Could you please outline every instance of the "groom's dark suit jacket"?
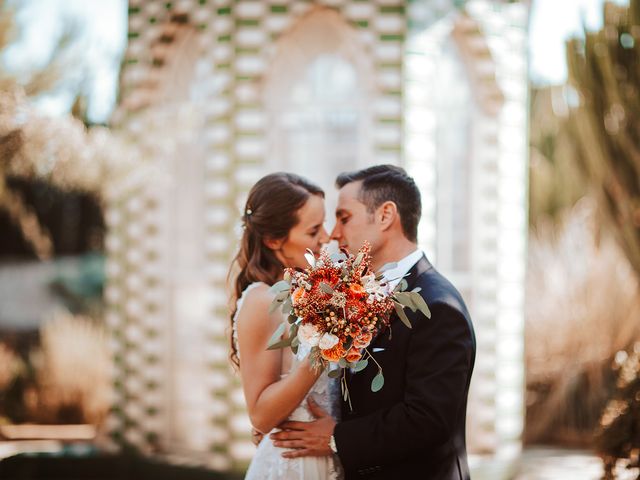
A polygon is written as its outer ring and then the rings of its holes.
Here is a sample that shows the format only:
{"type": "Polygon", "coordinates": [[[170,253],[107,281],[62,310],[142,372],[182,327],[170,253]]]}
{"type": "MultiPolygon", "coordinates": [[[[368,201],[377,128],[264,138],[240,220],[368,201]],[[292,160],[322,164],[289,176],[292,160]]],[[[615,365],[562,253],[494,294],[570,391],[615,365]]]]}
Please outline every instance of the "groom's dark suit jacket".
{"type": "Polygon", "coordinates": [[[390,331],[383,331],[370,345],[369,350],[382,367],[385,381],[383,389],[375,393],[371,391],[371,381],[379,369],[370,359],[367,369],[355,374],[346,374],[353,411],[347,402],[342,403],[342,420],[335,428],[334,435],[339,456],[346,473],[346,479],[398,479],[467,480],[469,476],[465,440],[465,420],[468,391],[475,359],[476,345],[473,327],[464,302],[455,287],[432,267],[424,255],[406,277],[410,290],[419,287],[432,315],[428,320],[419,311],[415,313],[405,309],[413,327],[409,329],[393,314],[390,331]],[[384,348],[384,352],[372,353],[375,348],[384,348]]]}

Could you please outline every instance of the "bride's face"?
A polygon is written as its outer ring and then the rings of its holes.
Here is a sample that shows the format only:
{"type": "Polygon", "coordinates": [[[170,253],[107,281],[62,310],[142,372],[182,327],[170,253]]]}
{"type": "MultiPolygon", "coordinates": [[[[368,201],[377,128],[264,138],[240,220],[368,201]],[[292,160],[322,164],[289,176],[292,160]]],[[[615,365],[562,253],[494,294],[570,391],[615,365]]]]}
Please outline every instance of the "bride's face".
{"type": "Polygon", "coordinates": [[[309,265],[304,257],[307,249],[312,250],[317,257],[322,246],[329,241],[329,236],[324,227],[325,215],[325,210],[324,199],[318,195],[311,195],[307,201],[297,212],[298,222],[290,231],[288,236],[285,240],[281,240],[274,250],[275,254],[285,267],[296,267],[305,268],[309,265]]]}

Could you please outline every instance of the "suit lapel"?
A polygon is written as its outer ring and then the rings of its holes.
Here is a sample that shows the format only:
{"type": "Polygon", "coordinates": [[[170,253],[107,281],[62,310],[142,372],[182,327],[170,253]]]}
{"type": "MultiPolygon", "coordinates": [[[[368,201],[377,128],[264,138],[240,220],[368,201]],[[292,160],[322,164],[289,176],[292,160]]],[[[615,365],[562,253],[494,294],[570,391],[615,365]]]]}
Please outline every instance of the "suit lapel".
{"type": "MultiPolygon", "coordinates": [[[[425,272],[433,267],[432,266],[424,254],[413,267],[409,271],[406,277],[407,283],[407,289],[404,291],[412,291],[417,285],[419,277],[425,272]]],[[[398,316],[394,311],[390,318],[390,325],[399,320],[398,316]]],[[[381,334],[387,330],[386,328],[380,330],[372,340],[370,344],[371,346],[381,334]]]]}

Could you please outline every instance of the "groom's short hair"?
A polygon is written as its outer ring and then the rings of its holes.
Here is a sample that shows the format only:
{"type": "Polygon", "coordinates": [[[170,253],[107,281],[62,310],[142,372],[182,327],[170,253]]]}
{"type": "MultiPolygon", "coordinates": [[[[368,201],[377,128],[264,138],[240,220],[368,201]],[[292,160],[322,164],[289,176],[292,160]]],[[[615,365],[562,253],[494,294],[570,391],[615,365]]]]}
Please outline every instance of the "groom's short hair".
{"type": "Polygon", "coordinates": [[[417,243],[417,229],[421,216],[421,194],[413,179],[403,168],[385,164],[377,165],[356,171],[341,173],[336,180],[336,185],[339,189],[352,182],[362,181],[359,194],[359,200],[366,206],[368,213],[372,213],[386,201],[391,201],[396,204],[400,217],[403,231],[408,240],[417,243]]]}

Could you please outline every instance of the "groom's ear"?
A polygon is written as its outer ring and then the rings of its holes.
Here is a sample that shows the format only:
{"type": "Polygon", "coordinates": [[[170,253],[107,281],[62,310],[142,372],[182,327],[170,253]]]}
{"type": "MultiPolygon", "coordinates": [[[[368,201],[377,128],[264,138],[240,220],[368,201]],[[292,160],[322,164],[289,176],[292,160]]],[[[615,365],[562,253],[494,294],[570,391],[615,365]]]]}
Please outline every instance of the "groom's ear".
{"type": "Polygon", "coordinates": [[[385,201],[377,210],[377,219],[383,231],[388,230],[393,224],[398,217],[398,212],[397,205],[392,201],[385,201]]]}
{"type": "Polygon", "coordinates": [[[285,241],[285,239],[278,239],[269,237],[265,237],[262,241],[265,246],[270,249],[276,251],[280,250],[282,246],[285,241]]]}

